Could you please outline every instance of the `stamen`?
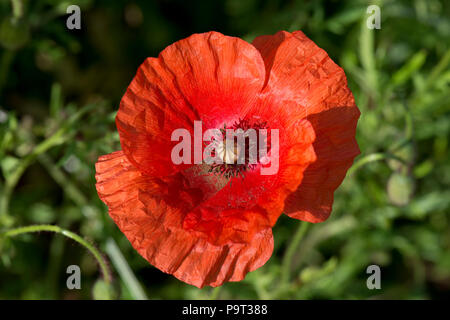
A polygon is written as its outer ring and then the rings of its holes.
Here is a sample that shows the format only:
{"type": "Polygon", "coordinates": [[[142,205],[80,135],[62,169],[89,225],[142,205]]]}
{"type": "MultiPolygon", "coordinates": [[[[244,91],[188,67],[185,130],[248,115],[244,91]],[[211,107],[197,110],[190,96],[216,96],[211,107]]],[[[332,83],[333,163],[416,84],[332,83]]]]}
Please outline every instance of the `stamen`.
{"type": "MultiPolygon", "coordinates": [[[[211,164],[208,171],[228,178],[241,176],[243,179],[246,172],[253,170],[257,166],[258,150],[259,145],[258,141],[253,141],[257,145],[252,145],[250,135],[246,134],[247,130],[252,129],[256,131],[256,140],[260,139],[258,131],[262,129],[266,129],[266,122],[257,121],[253,123],[245,119],[241,119],[232,124],[228,129],[226,125],[221,130],[223,137],[222,141],[213,141],[212,143],[218,144],[214,148],[218,156],[224,162],[221,164],[211,164]],[[227,141],[226,130],[231,129],[235,131],[242,130],[244,134],[244,146],[240,146],[237,142],[237,138],[235,135],[232,141],[227,141]],[[239,159],[240,155],[244,159],[239,159]],[[256,150],[251,148],[256,147],[256,150]]],[[[268,148],[270,147],[266,136],[266,143],[268,148]]]]}

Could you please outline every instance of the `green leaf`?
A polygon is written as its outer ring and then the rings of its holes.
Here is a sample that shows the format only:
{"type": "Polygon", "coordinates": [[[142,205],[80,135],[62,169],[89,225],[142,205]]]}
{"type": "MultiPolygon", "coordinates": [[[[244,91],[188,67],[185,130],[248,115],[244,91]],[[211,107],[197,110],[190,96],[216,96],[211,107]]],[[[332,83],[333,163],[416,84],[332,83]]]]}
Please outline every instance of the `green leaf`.
{"type": "Polygon", "coordinates": [[[394,86],[398,86],[403,84],[409,80],[416,71],[420,69],[423,65],[426,59],[426,53],[423,49],[415,54],[397,71],[396,71],[392,77],[392,82],[394,86]]]}

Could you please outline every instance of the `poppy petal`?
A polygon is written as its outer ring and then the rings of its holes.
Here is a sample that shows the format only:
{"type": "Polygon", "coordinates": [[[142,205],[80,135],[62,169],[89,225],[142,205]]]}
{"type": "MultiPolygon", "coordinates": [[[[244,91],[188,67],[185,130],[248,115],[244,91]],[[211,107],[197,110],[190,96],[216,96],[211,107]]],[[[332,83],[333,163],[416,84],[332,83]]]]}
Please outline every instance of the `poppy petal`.
{"type": "Polygon", "coordinates": [[[274,35],[258,36],[252,43],[261,52],[266,66],[266,83],[263,93],[272,92],[291,102],[279,106],[285,108],[293,108],[292,113],[303,114],[311,123],[316,133],[316,139],[313,145],[318,160],[306,169],[302,182],[298,189],[286,199],[285,213],[291,217],[311,222],[320,222],[326,220],[331,212],[334,191],[341,183],[348,169],[352,164],[354,158],[360,153],[355,137],[356,126],[360,113],[355,104],[353,96],[347,85],[347,81],[343,70],[333,62],[326,52],[315,44],[300,31],[289,33],[282,30],[274,35]]]}
{"type": "Polygon", "coordinates": [[[174,43],[162,51],[158,58],[148,58],[139,68],[136,75],[122,99],[116,119],[123,151],[131,162],[142,171],[155,176],[164,176],[187,167],[174,165],[170,158],[171,151],[177,142],[171,142],[171,134],[175,129],[182,128],[192,131],[194,120],[202,120],[204,128],[216,128],[229,118],[236,118],[252,105],[264,84],[265,74],[264,62],[259,52],[250,44],[238,38],[225,36],[215,31],[194,35],[174,43]]]}
{"type": "MultiPolygon", "coordinates": [[[[241,281],[247,273],[260,267],[268,260],[272,253],[273,247],[273,238],[271,228],[266,228],[258,230],[254,233],[249,243],[236,243],[231,241],[225,244],[219,245],[212,244],[196,232],[184,229],[182,225],[184,215],[181,209],[173,204],[184,201],[185,206],[189,206],[188,197],[181,197],[176,193],[171,192],[171,183],[178,184],[183,181],[162,181],[143,174],[137,168],[133,166],[121,150],[101,157],[96,164],[97,191],[100,197],[109,207],[109,214],[137,251],[154,266],[163,271],[170,274],[187,283],[200,287],[207,285],[218,286],[227,281],[241,281]]],[[[236,229],[240,226],[230,219],[229,223],[236,229]]],[[[196,200],[192,198],[191,206],[197,204],[196,200]]],[[[249,217],[257,216],[256,211],[253,215],[248,211],[249,217]]]]}
{"type": "Polygon", "coordinates": [[[286,139],[280,143],[279,168],[277,174],[267,175],[260,175],[261,167],[246,172],[243,177],[239,176],[232,178],[226,186],[222,187],[211,197],[205,200],[187,214],[184,223],[185,227],[202,232],[209,241],[216,244],[222,244],[230,241],[237,242],[251,242],[254,233],[274,225],[283,211],[286,198],[299,187],[302,180],[305,169],[317,159],[312,144],[316,136],[311,125],[306,119],[301,119],[285,130],[285,134],[279,134],[286,139]]]}

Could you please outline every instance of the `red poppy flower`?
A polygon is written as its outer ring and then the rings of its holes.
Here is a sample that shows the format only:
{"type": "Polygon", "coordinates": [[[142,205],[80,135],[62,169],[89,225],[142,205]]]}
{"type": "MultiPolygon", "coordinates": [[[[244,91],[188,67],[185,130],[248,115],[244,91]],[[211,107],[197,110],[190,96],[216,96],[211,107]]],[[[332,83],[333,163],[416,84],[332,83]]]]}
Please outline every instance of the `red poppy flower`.
{"type": "Polygon", "coordinates": [[[360,114],[346,80],[343,70],[332,61],[325,51],[317,46],[300,31],[290,33],[282,31],[274,35],[258,37],[250,44],[240,39],[213,32],[192,35],[169,46],[156,58],[149,58],[141,65],[123,98],[116,119],[122,150],[101,157],[96,165],[97,192],[109,208],[109,214],[137,251],[155,267],[197,287],[218,286],[227,281],[241,281],[248,272],[262,266],[271,256],[273,248],[272,227],[283,212],[294,218],[314,223],[324,221],[331,212],[334,191],[340,184],[359,151],[355,138],[356,124],[360,114]],[[193,133],[193,122],[201,120],[204,129],[238,127],[279,130],[278,162],[279,168],[276,174],[262,175],[260,171],[266,164],[221,167],[215,169],[207,164],[175,164],[171,159],[171,151],[178,142],[171,140],[172,132],[181,127],[193,133]]]}

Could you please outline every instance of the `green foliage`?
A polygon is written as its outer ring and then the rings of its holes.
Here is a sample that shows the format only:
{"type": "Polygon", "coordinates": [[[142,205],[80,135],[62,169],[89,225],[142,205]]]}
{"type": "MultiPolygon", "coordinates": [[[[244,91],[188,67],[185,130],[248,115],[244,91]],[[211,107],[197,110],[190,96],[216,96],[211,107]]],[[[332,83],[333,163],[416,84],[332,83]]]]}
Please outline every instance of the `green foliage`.
{"type": "Polygon", "coordinates": [[[0,298],[61,299],[206,299],[210,298],[317,299],[449,298],[450,289],[450,164],[449,157],[450,103],[450,2],[443,0],[381,1],[381,29],[369,30],[366,25],[368,1],[288,1],[284,0],[164,1],[85,0],[70,2],[82,6],[82,30],[67,30],[65,23],[67,2],[51,0],[0,2],[0,182],[0,229],[39,224],[53,224],[72,231],[100,247],[115,275],[113,284],[105,282],[94,257],[84,248],[59,235],[41,233],[10,238],[0,237],[0,298]],[[229,283],[218,289],[197,289],[155,269],[136,253],[109,217],[95,190],[94,165],[98,156],[120,149],[114,118],[121,97],[139,65],[149,56],[156,56],[167,45],[192,33],[215,30],[251,41],[255,36],[299,29],[325,50],[344,69],[361,114],[357,134],[361,154],[336,193],[332,216],[326,222],[305,227],[298,221],[283,216],[274,228],[275,244],[274,254],[265,266],[250,274],[241,283],[229,283]],[[66,267],[72,264],[81,265],[83,289],[70,291],[65,287],[66,267]],[[379,265],[382,271],[382,290],[368,290],[366,268],[371,264],[379,265]]]}

